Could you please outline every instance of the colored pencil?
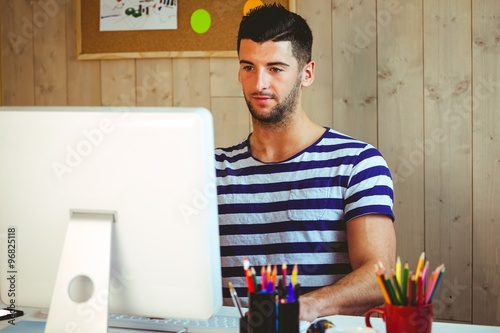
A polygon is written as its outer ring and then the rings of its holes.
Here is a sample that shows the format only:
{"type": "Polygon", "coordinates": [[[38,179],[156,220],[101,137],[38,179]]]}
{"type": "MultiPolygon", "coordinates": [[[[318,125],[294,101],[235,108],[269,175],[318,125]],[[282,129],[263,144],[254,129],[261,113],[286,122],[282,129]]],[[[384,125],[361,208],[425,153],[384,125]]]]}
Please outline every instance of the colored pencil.
{"type": "Polygon", "coordinates": [[[298,266],[299,265],[295,264],[292,271],[292,275],[291,278],[293,286],[295,286],[297,282],[298,270],[298,266]]]}
{"type": "Polygon", "coordinates": [[[397,279],[397,275],[393,276],[394,286],[394,288],[396,292],[396,294],[401,305],[406,305],[406,300],[405,296],[402,292],[402,290],[399,283],[397,279]]]}
{"type": "Polygon", "coordinates": [[[391,300],[388,293],[387,289],[384,282],[383,273],[381,273],[381,269],[376,265],[375,264],[375,269],[377,280],[378,283],[380,287],[386,304],[392,304],[391,300]]]}
{"type": "Polygon", "coordinates": [[[394,282],[394,290],[398,299],[399,304],[404,305],[405,305],[405,299],[403,293],[400,286],[399,285],[398,280],[396,275],[395,274],[392,278],[392,279],[394,282]]]}
{"type": "Polygon", "coordinates": [[[417,267],[415,272],[415,276],[418,277],[424,265],[425,257],[425,252],[422,252],[418,261],[417,267]]]}
{"type": "Polygon", "coordinates": [[[412,287],[411,290],[412,290],[411,295],[411,305],[413,306],[417,305],[417,285],[416,278],[413,274],[411,278],[412,279],[411,283],[412,287]]]}
{"type": "Polygon", "coordinates": [[[262,266],[261,269],[261,290],[267,290],[267,274],[265,266],[262,266]]]}
{"type": "Polygon", "coordinates": [[[443,273],[444,275],[445,268],[443,264],[441,266],[440,264],[440,269],[439,274],[437,278],[437,280],[435,284],[432,292],[428,302],[431,303],[435,295],[437,289],[442,279],[443,273]]]}
{"type": "Polygon", "coordinates": [[[272,282],[274,286],[275,289],[277,285],[277,269],[276,265],[274,265],[272,270],[271,277],[272,282]]]}
{"type": "Polygon", "coordinates": [[[390,278],[386,277],[384,278],[386,287],[388,291],[389,295],[391,299],[391,303],[395,305],[401,305],[396,295],[396,293],[392,284],[390,280],[390,278]]]}
{"type": "Polygon", "coordinates": [[[396,276],[397,282],[400,286],[401,285],[402,279],[402,270],[400,257],[398,255],[396,263],[396,276]]]}
{"type": "Polygon", "coordinates": [[[282,266],[282,279],[283,283],[285,286],[286,288],[287,284],[287,267],[286,263],[283,263],[282,266]]]}
{"type": "Polygon", "coordinates": [[[413,273],[410,271],[408,275],[408,279],[407,283],[408,287],[407,294],[407,302],[409,306],[412,306],[413,304],[413,295],[414,295],[412,279],[413,281],[413,273]]]}
{"type": "Polygon", "coordinates": [[[402,289],[402,293],[407,297],[407,301],[409,299],[408,288],[409,276],[408,278],[409,272],[409,267],[408,262],[405,262],[404,269],[403,268],[402,289]]]}
{"type": "Polygon", "coordinates": [[[439,273],[440,272],[436,270],[432,272],[426,285],[425,294],[424,303],[428,303],[438,277],[439,273]]]}
{"type": "Polygon", "coordinates": [[[246,273],[246,277],[247,287],[249,292],[255,292],[255,287],[253,277],[250,270],[247,270],[246,273]]]}
{"type": "Polygon", "coordinates": [[[425,259],[425,252],[422,252],[419,258],[415,273],[409,270],[409,265],[407,260],[403,267],[401,259],[398,255],[396,262],[395,269],[389,277],[381,261],[375,264],[375,272],[378,284],[381,289],[386,304],[414,306],[431,303],[439,285],[444,273],[444,264],[439,265],[434,271],[429,271],[429,261],[425,259]]]}
{"type": "Polygon", "coordinates": [[[288,285],[287,294],[287,303],[295,303],[296,300],[295,296],[295,292],[294,287],[291,281],[290,281],[288,285]]]}
{"type": "Polygon", "coordinates": [[[420,271],[416,281],[416,301],[417,305],[423,303],[422,296],[423,291],[422,288],[422,272],[420,271]]]}
{"type": "Polygon", "coordinates": [[[250,265],[249,260],[245,257],[243,260],[243,267],[244,269],[247,286],[249,292],[255,292],[255,286],[253,277],[250,269],[250,265]]]}
{"type": "Polygon", "coordinates": [[[427,280],[427,276],[429,265],[429,261],[426,261],[424,266],[422,270],[422,289],[425,293],[425,285],[427,280]]]}

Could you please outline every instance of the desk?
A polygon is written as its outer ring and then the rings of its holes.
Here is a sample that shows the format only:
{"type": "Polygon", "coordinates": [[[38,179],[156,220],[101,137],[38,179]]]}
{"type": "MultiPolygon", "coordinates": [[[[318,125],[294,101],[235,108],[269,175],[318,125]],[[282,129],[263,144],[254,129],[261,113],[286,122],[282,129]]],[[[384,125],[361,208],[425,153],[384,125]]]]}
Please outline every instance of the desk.
{"type": "MultiPolygon", "coordinates": [[[[24,315],[21,317],[15,318],[15,324],[19,324],[19,322],[24,321],[29,321],[46,322],[46,316],[39,309],[31,308],[19,308],[24,311],[24,315]]],[[[21,332],[22,329],[16,329],[16,326],[11,325],[6,320],[0,322],[0,332],[3,332],[3,329],[11,329],[15,332],[21,332]]],[[[108,329],[109,333],[145,333],[143,331],[116,329],[108,329]]],[[[22,332],[23,333],[45,333],[39,329],[33,329],[28,332],[22,332]]]]}
{"type": "MultiPolygon", "coordinates": [[[[435,333],[500,333],[500,327],[494,326],[473,325],[465,324],[454,324],[450,323],[434,322],[432,332],[435,333]]],[[[364,317],[336,315],[327,317],[326,318],[334,323],[334,324],[339,327],[365,326],[364,317]]],[[[16,323],[22,320],[41,321],[45,321],[45,316],[37,309],[27,308],[23,308],[26,314],[22,317],[16,318],[16,323]]],[[[375,329],[380,333],[386,333],[385,326],[381,318],[372,317],[371,321],[375,329]]],[[[109,329],[109,333],[144,333],[144,331],[113,329],[109,329]]],[[[2,321],[0,324],[0,329],[10,326],[7,321],[2,321]]]]}

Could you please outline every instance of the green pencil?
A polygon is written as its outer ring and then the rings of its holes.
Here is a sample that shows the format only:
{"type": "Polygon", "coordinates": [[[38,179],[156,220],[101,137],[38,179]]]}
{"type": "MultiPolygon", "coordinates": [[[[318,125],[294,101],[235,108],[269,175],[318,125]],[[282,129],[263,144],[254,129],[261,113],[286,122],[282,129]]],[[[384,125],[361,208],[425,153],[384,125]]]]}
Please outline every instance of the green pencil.
{"type": "Polygon", "coordinates": [[[401,305],[401,304],[397,296],[393,286],[389,278],[385,278],[385,282],[389,295],[389,296],[391,299],[391,303],[394,305],[401,305]]]}
{"type": "Polygon", "coordinates": [[[400,300],[401,305],[407,305],[406,297],[403,293],[399,284],[396,276],[393,277],[394,283],[394,288],[398,296],[399,302],[400,300]]]}
{"type": "Polygon", "coordinates": [[[417,287],[416,284],[416,280],[414,276],[413,275],[411,280],[412,286],[412,290],[411,301],[411,305],[413,306],[417,305],[416,292],[417,287]]]}
{"type": "Polygon", "coordinates": [[[407,261],[404,266],[403,275],[403,279],[402,292],[405,297],[408,295],[408,284],[409,266],[407,261]]]}

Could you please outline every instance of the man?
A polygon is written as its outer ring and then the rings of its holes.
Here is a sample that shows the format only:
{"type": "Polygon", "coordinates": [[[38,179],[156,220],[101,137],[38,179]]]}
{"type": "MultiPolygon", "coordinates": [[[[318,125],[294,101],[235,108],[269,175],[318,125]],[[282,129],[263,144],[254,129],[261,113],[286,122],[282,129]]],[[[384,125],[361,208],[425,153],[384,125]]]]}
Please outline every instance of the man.
{"type": "Polygon", "coordinates": [[[252,119],[253,131],[246,140],[232,147],[216,150],[216,159],[223,283],[225,302],[230,303],[228,282],[232,282],[241,296],[246,295],[246,285],[241,262],[245,256],[258,269],[263,265],[281,266],[285,262],[290,269],[297,262],[299,269],[298,282],[301,286],[300,319],[310,321],[320,316],[336,314],[360,314],[372,307],[383,303],[383,297],[375,279],[374,265],[380,261],[390,270],[395,263],[395,243],[392,182],[386,162],[374,147],[314,123],[303,110],[301,102],[302,89],[311,85],[314,79],[315,63],[311,59],[312,33],[304,19],[278,4],[260,6],[246,15],[240,24],[237,47],[240,65],[238,76],[252,119]]]}

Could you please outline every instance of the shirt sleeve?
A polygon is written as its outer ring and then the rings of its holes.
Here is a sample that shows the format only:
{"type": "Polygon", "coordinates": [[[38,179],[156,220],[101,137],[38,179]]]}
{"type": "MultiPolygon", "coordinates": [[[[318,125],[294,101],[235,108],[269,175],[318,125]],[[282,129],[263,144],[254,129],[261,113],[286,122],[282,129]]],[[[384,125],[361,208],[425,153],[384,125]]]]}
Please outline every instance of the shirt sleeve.
{"type": "Polygon", "coordinates": [[[353,164],[344,200],[344,220],[346,222],[360,216],[371,214],[375,214],[388,215],[394,222],[395,218],[393,211],[394,196],[393,193],[393,183],[389,168],[385,160],[379,151],[368,143],[359,153],[353,164]]]}

